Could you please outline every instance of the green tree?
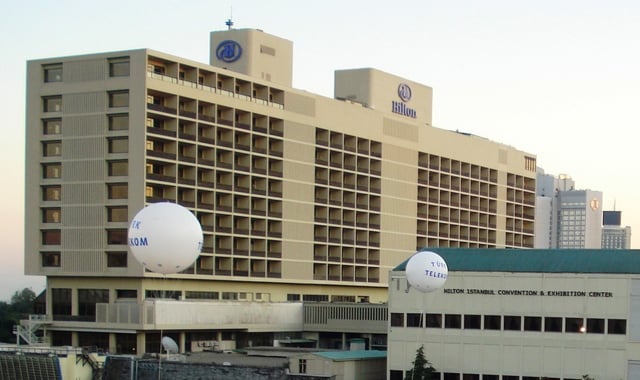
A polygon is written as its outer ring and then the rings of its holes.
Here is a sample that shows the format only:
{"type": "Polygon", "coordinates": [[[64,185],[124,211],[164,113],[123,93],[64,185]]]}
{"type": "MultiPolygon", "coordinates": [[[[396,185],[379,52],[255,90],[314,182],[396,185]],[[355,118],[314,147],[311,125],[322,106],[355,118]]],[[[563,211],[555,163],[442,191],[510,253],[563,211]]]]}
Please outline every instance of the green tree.
{"type": "Polygon", "coordinates": [[[405,380],[429,380],[433,378],[433,373],[435,372],[435,368],[431,364],[425,357],[424,352],[424,347],[422,344],[417,350],[415,359],[412,363],[414,367],[406,373],[405,380]]]}
{"type": "Polygon", "coordinates": [[[0,300],[0,342],[14,343],[16,338],[13,334],[13,326],[19,324],[20,319],[26,319],[29,314],[33,313],[34,303],[36,296],[32,290],[28,288],[24,288],[23,290],[15,292],[11,298],[10,304],[0,300]]]}

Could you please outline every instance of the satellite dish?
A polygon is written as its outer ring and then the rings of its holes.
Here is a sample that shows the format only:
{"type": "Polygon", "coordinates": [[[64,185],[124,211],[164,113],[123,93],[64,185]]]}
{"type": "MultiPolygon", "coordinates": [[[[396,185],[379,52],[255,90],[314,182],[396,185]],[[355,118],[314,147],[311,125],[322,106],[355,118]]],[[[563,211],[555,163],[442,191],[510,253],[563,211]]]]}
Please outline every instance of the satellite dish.
{"type": "Polygon", "coordinates": [[[408,284],[407,292],[410,286],[421,292],[427,293],[437,290],[443,286],[448,276],[448,268],[446,263],[442,257],[431,251],[419,251],[410,258],[406,265],[405,271],[408,284]]]}
{"type": "Polygon", "coordinates": [[[171,338],[167,336],[164,336],[161,341],[163,347],[168,354],[175,354],[179,352],[179,349],[177,343],[171,338]]]}
{"type": "Polygon", "coordinates": [[[138,212],[133,219],[129,227],[128,234],[129,249],[138,262],[151,271],[164,274],[176,273],[185,269],[195,261],[201,250],[203,242],[203,233],[200,224],[194,215],[187,209],[175,203],[163,202],[149,205],[138,212]]]}

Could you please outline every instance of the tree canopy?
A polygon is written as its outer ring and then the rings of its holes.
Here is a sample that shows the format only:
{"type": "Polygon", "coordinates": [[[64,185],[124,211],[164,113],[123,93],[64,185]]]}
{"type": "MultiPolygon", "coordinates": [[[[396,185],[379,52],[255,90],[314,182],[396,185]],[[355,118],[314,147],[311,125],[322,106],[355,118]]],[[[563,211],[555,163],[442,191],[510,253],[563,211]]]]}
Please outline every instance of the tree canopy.
{"type": "Polygon", "coordinates": [[[425,357],[424,352],[424,347],[422,344],[417,350],[415,359],[412,363],[414,367],[406,373],[405,380],[430,380],[434,378],[433,373],[435,372],[435,368],[431,364],[425,357]]]}
{"type": "Polygon", "coordinates": [[[36,294],[29,288],[25,288],[20,291],[16,291],[11,298],[10,302],[0,301],[0,342],[11,343],[15,342],[15,337],[13,334],[13,326],[19,324],[20,319],[26,319],[29,314],[33,313],[34,306],[34,302],[36,298],[36,294]]]}

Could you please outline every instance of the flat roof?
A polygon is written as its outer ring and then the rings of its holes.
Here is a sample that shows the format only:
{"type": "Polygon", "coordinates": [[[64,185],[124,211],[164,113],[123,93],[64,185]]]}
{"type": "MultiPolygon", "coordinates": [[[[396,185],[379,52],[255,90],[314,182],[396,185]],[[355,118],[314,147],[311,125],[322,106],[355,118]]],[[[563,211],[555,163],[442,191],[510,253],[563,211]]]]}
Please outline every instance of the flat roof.
{"type": "MultiPolygon", "coordinates": [[[[445,260],[449,271],[486,272],[525,272],[548,273],[589,273],[612,274],[640,274],[640,250],[634,249],[627,250],[603,249],[510,249],[466,248],[424,248],[419,251],[432,251],[438,254],[445,260]]],[[[409,258],[408,258],[392,270],[396,271],[404,271],[409,258]]]]}
{"type": "Polygon", "coordinates": [[[352,350],[348,351],[329,351],[317,352],[313,354],[329,359],[336,361],[359,360],[364,360],[386,358],[388,353],[385,351],[369,350],[352,350]]]}

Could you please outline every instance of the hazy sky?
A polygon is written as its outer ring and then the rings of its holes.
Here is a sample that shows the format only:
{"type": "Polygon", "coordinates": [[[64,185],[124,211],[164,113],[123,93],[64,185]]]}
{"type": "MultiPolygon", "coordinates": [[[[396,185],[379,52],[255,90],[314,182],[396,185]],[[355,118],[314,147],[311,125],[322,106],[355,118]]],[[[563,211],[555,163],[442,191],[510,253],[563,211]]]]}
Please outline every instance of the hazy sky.
{"type": "MultiPolygon", "coordinates": [[[[640,125],[640,2],[611,0],[519,1],[507,0],[461,1],[319,1],[143,0],[113,0],[109,2],[36,0],[29,2],[4,2],[0,7],[0,49],[3,69],[0,111],[7,119],[1,124],[2,214],[0,218],[0,300],[7,300],[14,291],[30,285],[38,293],[44,286],[44,278],[23,276],[23,230],[25,75],[26,61],[30,59],[139,48],[150,48],[204,63],[209,61],[209,31],[227,28],[224,23],[232,14],[236,28],[256,28],[294,41],[294,87],[331,97],[333,93],[333,70],[371,66],[433,87],[433,125],[442,128],[473,133],[538,156],[538,165],[551,174],[568,174],[575,180],[577,188],[604,192],[604,208],[622,210],[622,223],[640,231],[639,175],[640,149],[635,128],[640,125]]],[[[640,248],[640,232],[635,232],[632,248],[640,248]]]]}

